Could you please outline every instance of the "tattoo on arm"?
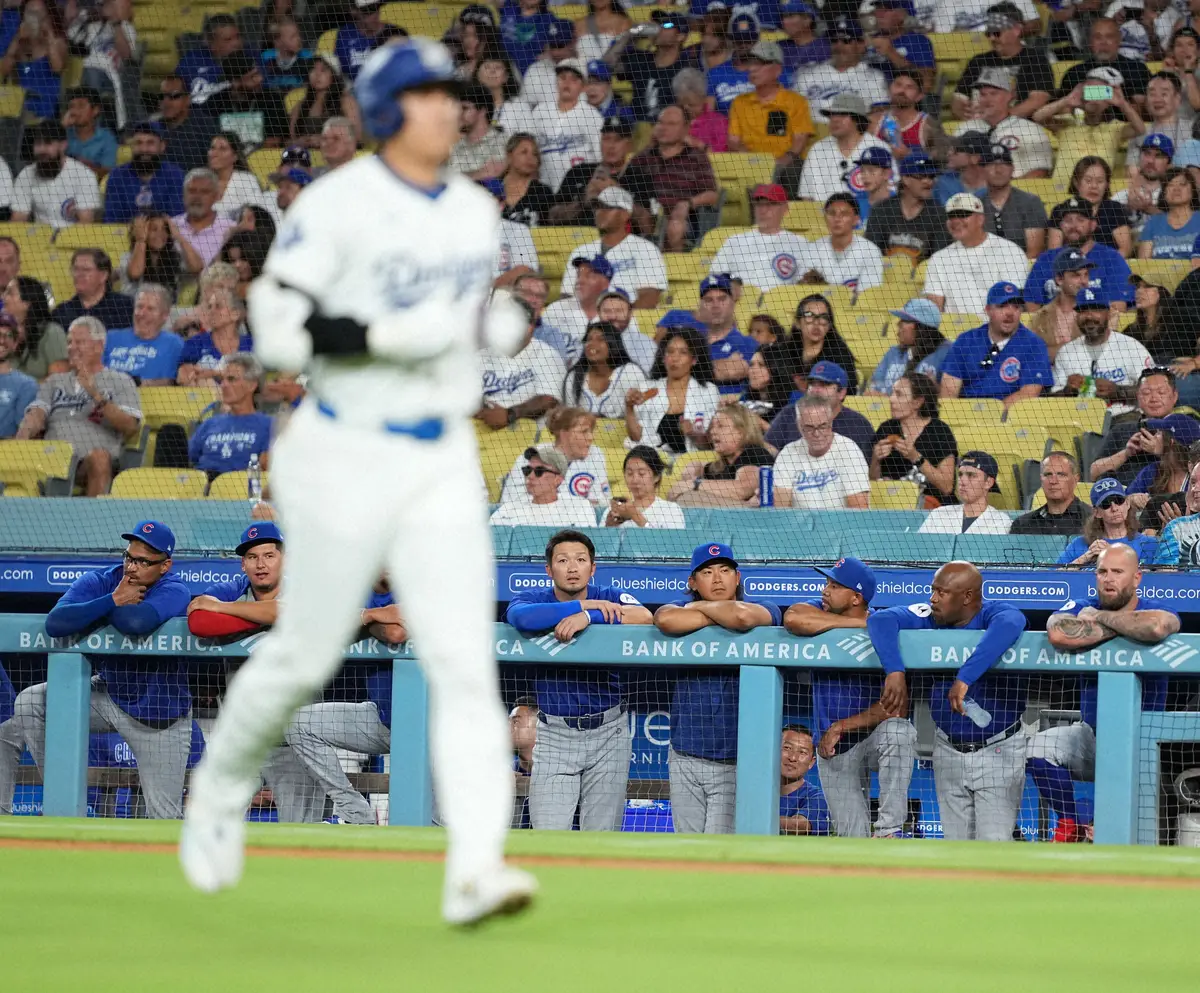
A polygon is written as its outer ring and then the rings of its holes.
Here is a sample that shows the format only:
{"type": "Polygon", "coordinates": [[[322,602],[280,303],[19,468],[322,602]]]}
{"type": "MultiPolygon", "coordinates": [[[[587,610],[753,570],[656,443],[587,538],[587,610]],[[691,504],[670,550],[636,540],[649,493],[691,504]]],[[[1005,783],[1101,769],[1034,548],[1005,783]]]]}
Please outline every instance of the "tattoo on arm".
{"type": "Polygon", "coordinates": [[[1073,647],[1089,647],[1114,636],[1112,632],[1100,623],[1065,614],[1051,616],[1047,630],[1054,630],[1062,639],[1076,643],[1073,647]]]}

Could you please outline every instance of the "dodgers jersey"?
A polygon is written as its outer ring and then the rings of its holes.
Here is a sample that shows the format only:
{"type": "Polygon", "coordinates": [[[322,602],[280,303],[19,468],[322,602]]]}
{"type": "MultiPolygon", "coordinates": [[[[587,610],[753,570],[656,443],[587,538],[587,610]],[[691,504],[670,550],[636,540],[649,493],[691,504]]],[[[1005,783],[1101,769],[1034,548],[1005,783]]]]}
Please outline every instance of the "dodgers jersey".
{"type": "Polygon", "coordinates": [[[955,743],[972,743],[985,740],[1007,729],[1018,720],[1027,705],[1027,678],[1019,675],[988,676],[988,672],[1017,640],[1026,627],[1026,619],[1018,609],[994,601],[984,601],[980,611],[963,626],[942,626],[934,620],[928,602],[879,610],[868,618],[867,629],[885,673],[905,671],[899,648],[899,633],[903,630],[984,630],[985,634],[955,674],[935,674],[930,686],[930,710],[935,724],[955,743]],[[981,729],[968,718],[952,711],[947,694],[956,679],[968,683],[968,695],[992,715],[992,721],[981,729]]]}
{"type": "MultiPolygon", "coordinates": [[[[571,718],[601,713],[621,704],[620,678],[618,672],[585,667],[555,669],[539,667],[536,691],[539,708],[548,715],[571,718]]],[[[512,596],[504,619],[525,636],[548,633],[562,620],[581,609],[579,600],[558,601],[553,588],[520,592],[512,596]]],[[[600,599],[621,605],[640,606],[640,601],[630,594],[589,583],[583,595],[583,599],[600,599]]],[[[607,624],[599,610],[587,610],[592,623],[607,624]]]]}
{"type": "Polygon", "coordinates": [[[369,327],[378,319],[411,320],[414,339],[427,340],[435,334],[446,346],[436,357],[410,364],[373,360],[365,356],[337,359],[316,355],[309,366],[309,392],[345,421],[374,429],[383,421],[411,421],[431,417],[460,419],[473,413],[479,405],[478,330],[491,287],[493,262],[499,249],[499,216],[496,201],[476,184],[457,174],[446,174],[444,183],[430,190],[413,185],[392,171],[378,155],[356,159],[307,187],[289,209],[267,259],[264,272],[311,297],[322,312],[331,317],[350,317],[369,327]]]}

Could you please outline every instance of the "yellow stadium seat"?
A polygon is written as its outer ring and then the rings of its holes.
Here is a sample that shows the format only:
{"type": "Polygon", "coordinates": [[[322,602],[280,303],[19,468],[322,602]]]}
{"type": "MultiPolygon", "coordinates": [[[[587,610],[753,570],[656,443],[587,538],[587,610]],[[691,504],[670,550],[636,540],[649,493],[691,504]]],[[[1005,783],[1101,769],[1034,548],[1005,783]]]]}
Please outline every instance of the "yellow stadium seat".
{"type": "Polygon", "coordinates": [[[919,290],[919,286],[913,285],[914,277],[914,267],[911,260],[902,256],[884,257],[883,263],[885,283],[894,286],[903,285],[907,287],[910,299],[919,290]]]}
{"type": "Polygon", "coordinates": [[[878,428],[880,424],[891,416],[889,397],[883,396],[866,396],[852,395],[846,397],[843,402],[844,406],[866,417],[871,423],[873,428],[878,428]]]}
{"type": "Polygon", "coordinates": [[[693,463],[707,463],[715,460],[717,454],[712,451],[700,451],[680,454],[675,459],[673,463],[665,474],[660,489],[660,493],[664,494],[668,493],[673,485],[681,480],[686,467],[693,463]]]}
{"type": "Polygon", "coordinates": [[[916,483],[906,480],[874,480],[870,484],[869,506],[875,510],[912,510],[918,508],[919,488],[916,483]]]}
{"type": "Polygon", "coordinates": [[[325,31],[321,34],[318,40],[317,51],[323,53],[334,54],[336,44],[337,28],[325,31]]]}
{"type": "Polygon", "coordinates": [[[728,152],[710,154],[710,159],[716,178],[726,194],[721,216],[726,224],[752,224],[752,213],[749,202],[749,191],[756,185],[770,182],[775,168],[775,161],[771,155],[762,153],[728,152]]]}
{"type": "Polygon", "coordinates": [[[554,11],[554,16],[571,21],[581,20],[588,15],[588,4],[565,4],[560,6],[555,6],[554,11]]]}
{"type": "Polygon", "coordinates": [[[48,249],[40,248],[33,252],[22,252],[22,274],[34,277],[49,285],[52,294],[56,301],[61,302],[68,300],[75,294],[73,279],[70,269],[71,250],[48,249]]]}
{"type": "Polygon", "coordinates": [[[524,418],[515,421],[513,425],[497,430],[490,428],[482,421],[477,419],[473,420],[477,443],[480,447],[492,440],[498,438],[510,440],[524,449],[536,443],[539,431],[536,421],[524,418]]]}
{"type": "Polygon", "coordinates": [[[560,275],[564,271],[567,260],[576,247],[599,239],[599,231],[593,227],[566,227],[545,226],[532,228],[531,232],[542,270],[548,274],[560,275]]]}
{"type": "Polygon", "coordinates": [[[0,89],[0,117],[13,118],[18,118],[22,116],[25,100],[25,90],[19,86],[3,85],[0,89]]]}
{"type": "Polygon", "coordinates": [[[734,235],[743,233],[752,229],[741,226],[720,226],[707,231],[701,241],[691,254],[704,260],[706,266],[710,263],[712,258],[724,244],[726,240],[734,235]]]}
{"type": "MultiPolygon", "coordinates": [[[[245,471],[230,471],[217,476],[211,483],[208,490],[208,498],[218,500],[248,500],[249,473],[245,471]]],[[[269,482],[269,472],[262,472],[262,487],[265,491],[269,482]]]]}
{"type": "Polygon", "coordinates": [[[593,439],[593,444],[606,451],[625,451],[625,442],[627,435],[625,420],[617,418],[601,418],[596,421],[593,439]]]}
{"type": "Polygon", "coordinates": [[[498,502],[505,478],[520,455],[535,442],[538,427],[534,421],[523,419],[518,421],[510,428],[492,430],[480,421],[475,422],[481,468],[491,502],[498,502]]]}
{"type": "Polygon", "coordinates": [[[698,292],[698,283],[707,275],[709,267],[700,256],[695,253],[684,253],[665,253],[665,259],[669,283],[688,283],[698,292]]]}
{"type": "Polygon", "coordinates": [[[281,150],[268,148],[255,150],[247,158],[247,163],[251,171],[265,190],[271,185],[269,179],[270,174],[278,170],[280,165],[281,150]]]}
{"type": "Polygon", "coordinates": [[[894,343],[888,329],[893,320],[886,310],[866,309],[857,307],[845,315],[839,314],[837,323],[839,332],[848,340],[857,340],[863,337],[889,338],[889,344],[894,343]]]}
{"type": "Polygon", "coordinates": [[[126,470],[115,477],[108,495],[113,498],[140,499],[199,499],[204,497],[208,482],[206,473],[202,470],[140,467],[126,470]]]}
{"type": "MultiPolygon", "coordinates": [[[[1090,505],[1090,492],[1093,484],[1088,482],[1079,482],[1075,488],[1075,496],[1084,503],[1090,505]]],[[[1032,500],[1031,509],[1035,510],[1046,504],[1046,498],[1042,489],[1038,488],[1035,492],[1032,500]]]]}
{"type": "Polygon", "coordinates": [[[1049,210],[1067,196],[1067,183],[1054,178],[1021,178],[1013,181],[1013,186],[1039,197],[1049,210]]]}
{"type": "Polygon", "coordinates": [[[1077,61],[1061,61],[1053,64],[1052,69],[1054,76],[1055,88],[1061,87],[1063,80],[1068,72],[1080,63],[1077,61]]]}
{"type": "Polygon", "coordinates": [[[429,3],[420,4],[410,3],[389,3],[384,5],[381,11],[381,17],[384,22],[404,29],[412,35],[419,35],[439,40],[451,26],[461,10],[461,6],[429,3]]]}
{"type": "Polygon", "coordinates": [[[76,225],[59,230],[54,240],[54,248],[61,252],[71,252],[78,249],[89,248],[101,248],[112,257],[115,264],[121,253],[130,249],[129,228],[125,224],[91,224],[89,225],[76,225]]]}
{"type": "Polygon", "coordinates": [[[0,236],[11,238],[18,243],[24,255],[32,251],[49,251],[56,230],[49,225],[18,222],[0,222],[0,236]]]}
{"type": "Polygon", "coordinates": [[[783,226],[786,230],[808,234],[810,238],[816,236],[823,236],[826,232],[823,210],[823,204],[811,201],[794,201],[788,204],[788,210],[783,221],[783,226]]]}
{"type": "Polygon", "coordinates": [[[912,296],[913,287],[908,285],[886,282],[883,285],[867,289],[860,292],[855,296],[854,307],[875,311],[888,311],[902,308],[912,296]]]}
{"type": "Polygon", "coordinates": [[[624,460],[628,453],[624,448],[618,449],[608,448],[604,450],[605,463],[612,496],[617,497],[628,496],[628,489],[624,480],[624,460]]]}
{"type": "Polygon", "coordinates": [[[1191,264],[1189,260],[1152,260],[1128,259],[1131,272],[1135,275],[1141,276],[1149,282],[1164,286],[1173,292],[1191,270],[1191,264]]]}
{"type": "Polygon", "coordinates": [[[177,424],[188,427],[199,420],[206,409],[217,401],[217,394],[210,388],[198,388],[175,386],[140,387],[139,393],[144,425],[155,432],[167,424],[177,424]]]}
{"type": "Polygon", "coordinates": [[[953,61],[967,61],[975,55],[989,50],[990,46],[985,35],[978,32],[960,32],[932,33],[928,36],[933,46],[935,58],[940,67],[942,60],[953,61]]]}
{"type": "Polygon", "coordinates": [[[982,450],[994,455],[996,449],[1017,454],[1023,459],[1041,460],[1046,453],[1050,440],[1049,432],[1044,425],[1015,425],[1007,423],[979,424],[973,427],[965,426],[954,430],[960,453],[967,450],[982,450]]]}
{"type": "Polygon", "coordinates": [[[1112,167],[1124,162],[1124,156],[1119,152],[1123,141],[1124,122],[1114,121],[1091,127],[1076,125],[1068,126],[1057,133],[1057,153],[1052,179],[1066,187],[1077,160],[1085,155],[1095,155],[1103,157],[1112,167]]]}
{"type": "Polygon", "coordinates": [[[293,109],[300,104],[304,97],[306,90],[304,87],[298,87],[288,91],[284,99],[286,111],[290,114],[293,109]]]}
{"type": "Polygon", "coordinates": [[[25,440],[0,440],[0,483],[4,484],[3,495],[12,497],[19,496],[34,497],[42,495],[53,480],[64,494],[69,496],[76,465],[72,444],[64,441],[25,440]]]}
{"type": "Polygon", "coordinates": [[[1059,397],[1041,397],[1017,402],[1009,408],[1005,423],[1011,428],[1031,428],[1044,430],[1070,453],[1074,437],[1087,432],[1104,433],[1108,411],[1105,402],[1098,399],[1059,397]]]}
{"type": "Polygon", "coordinates": [[[939,330],[944,337],[952,341],[965,332],[980,326],[985,321],[977,314],[949,313],[943,314],[939,330]]]}
{"type": "Polygon", "coordinates": [[[132,161],[132,148],[128,145],[119,145],[117,151],[117,155],[116,162],[118,166],[127,164],[132,161]]]}
{"type": "Polygon", "coordinates": [[[939,400],[939,418],[956,430],[960,427],[967,428],[981,427],[993,424],[999,425],[1003,419],[1004,409],[1002,401],[990,398],[953,398],[939,400]]]}
{"type": "Polygon", "coordinates": [[[863,390],[886,353],[894,344],[894,339],[877,335],[848,338],[847,342],[855,359],[855,363],[859,376],[858,389],[863,390]]]}

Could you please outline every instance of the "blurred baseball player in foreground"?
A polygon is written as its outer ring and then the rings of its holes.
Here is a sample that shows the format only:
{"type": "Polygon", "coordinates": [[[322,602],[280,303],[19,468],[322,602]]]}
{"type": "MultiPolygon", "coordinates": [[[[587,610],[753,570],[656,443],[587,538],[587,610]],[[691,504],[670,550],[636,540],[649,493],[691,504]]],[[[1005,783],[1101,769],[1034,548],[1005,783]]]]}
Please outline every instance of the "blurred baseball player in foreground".
{"type": "Polygon", "coordinates": [[[433,768],[442,816],[449,833],[442,914],[450,923],[467,924],[527,906],[537,885],[530,875],[505,865],[503,854],[514,793],[508,731],[498,689],[492,632],[494,566],[471,418],[481,402],[477,350],[482,342],[502,353],[519,347],[528,322],[509,297],[488,303],[493,260],[498,250],[498,213],[494,199],[466,179],[442,171],[458,136],[459,105],[452,61],[444,47],[422,38],[379,47],[364,63],[354,86],[365,128],[381,144],[379,154],[347,164],[306,189],[290,208],[249,299],[256,354],[268,368],[307,371],[309,393],[272,451],[272,495],[289,537],[287,585],[276,625],[232,681],[203,761],[194,775],[180,848],[183,871],[194,886],[208,892],[236,884],[243,869],[244,811],[256,788],[260,766],[299,706],[310,701],[339,667],[373,583],[386,566],[430,685],[433,768]]]}
{"type": "MultiPolygon", "coordinates": [[[[1096,570],[1096,595],[1086,601],[1067,601],[1047,622],[1047,638],[1056,649],[1081,653],[1117,636],[1148,644],[1157,644],[1180,630],[1180,617],[1170,609],[1140,609],[1137,590],[1142,578],[1135,547],[1113,543],[1099,554],[1096,570]]],[[[1027,767],[1043,799],[1058,814],[1053,840],[1059,842],[1087,841],[1089,826],[1079,820],[1072,780],[1095,781],[1097,685],[1096,679],[1081,680],[1080,693],[1081,722],[1041,730],[1029,742],[1027,767]]],[[[1143,710],[1164,710],[1166,677],[1142,674],[1143,710]]]]}
{"type": "MultiPolygon", "coordinates": [[[[1025,779],[1026,738],[1022,732],[1021,716],[1028,700],[1026,676],[987,674],[1025,630],[1026,619],[1018,609],[992,601],[982,601],[982,575],[974,565],[959,560],[942,566],[933,577],[930,602],[890,608],[873,613],[867,620],[867,630],[886,674],[904,671],[898,641],[902,630],[982,630],[986,632],[952,678],[938,673],[930,685],[930,711],[936,727],[933,767],[944,836],[947,840],[1012,840],[1025,779]]],[[[888,710],[893,705],[886,687],[880,702],[888,710]]]]}

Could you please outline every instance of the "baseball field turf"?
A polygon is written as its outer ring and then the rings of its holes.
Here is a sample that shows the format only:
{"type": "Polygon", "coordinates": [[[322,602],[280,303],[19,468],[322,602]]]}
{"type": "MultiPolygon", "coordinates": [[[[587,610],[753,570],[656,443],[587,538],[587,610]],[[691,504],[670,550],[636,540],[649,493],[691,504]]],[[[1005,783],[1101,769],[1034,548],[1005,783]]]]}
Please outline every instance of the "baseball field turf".
{"type": "Polygon", "coordinates": [[[449,930],[438,919],[440,830],[252,825],[246,875],[238,890],[206,898],[186,888],[173,852],[178,823],[17,818],[0,821],[0,889],[6,909],[0,932],[0,987],[7,991],[193,991],[429,991],[639,991],[835,991],[1014,993],[1021,991],[1191,991],[1200,987],[1195,965],[1200,919],[1200,850],[853,840],[520,833],[509,844],[515,860],[536,872],[544,889],[532,913],[466,933],[449,930]]]}

